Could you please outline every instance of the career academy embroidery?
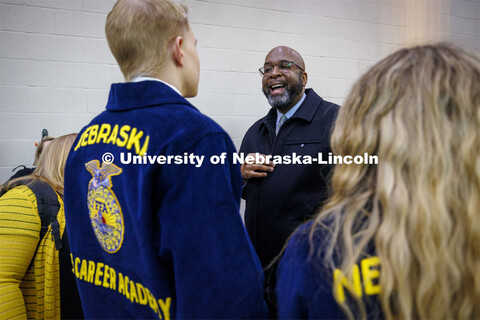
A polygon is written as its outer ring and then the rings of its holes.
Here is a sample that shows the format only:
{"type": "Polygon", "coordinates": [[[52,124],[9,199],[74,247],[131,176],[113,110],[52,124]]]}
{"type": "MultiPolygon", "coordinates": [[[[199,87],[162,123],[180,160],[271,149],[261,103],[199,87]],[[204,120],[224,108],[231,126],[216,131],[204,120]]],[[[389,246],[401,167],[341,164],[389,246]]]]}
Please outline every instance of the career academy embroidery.
{"type": "Polygon", "coordinates": [[[92,174],[92,178],[89,183],[88,188],[87,201],[90,218],[95,235],[101,246],[105,251],[112,254],[116,252],[120,249],[123,242],[125,229],[122,211],[120,205],[116,196],[112,190],[111,176],[119,175],[123,170],[112,163],[103,163],[100,168],[98,160],[93,160],[85,164],[86,169],[92,174]]]}

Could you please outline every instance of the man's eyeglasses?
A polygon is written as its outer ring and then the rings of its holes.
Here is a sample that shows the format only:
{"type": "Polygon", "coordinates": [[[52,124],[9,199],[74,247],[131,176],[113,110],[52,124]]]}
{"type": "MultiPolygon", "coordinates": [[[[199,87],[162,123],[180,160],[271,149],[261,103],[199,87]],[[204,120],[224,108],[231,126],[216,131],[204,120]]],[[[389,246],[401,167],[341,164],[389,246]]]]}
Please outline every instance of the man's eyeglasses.
{"type": "Polygon", "coordinates": [[[279,63],[274,65],[266,65],[260,68],[259,67],[259,71],[262,76],[268,75],[273,71],[275,67],[278,67],[279,71],[283,72],[289,70],[294,66],[298,68],[302,71],[304,71],[301,67],[294,63],[295,62],[289,61],[284,60],[279,63]]]}

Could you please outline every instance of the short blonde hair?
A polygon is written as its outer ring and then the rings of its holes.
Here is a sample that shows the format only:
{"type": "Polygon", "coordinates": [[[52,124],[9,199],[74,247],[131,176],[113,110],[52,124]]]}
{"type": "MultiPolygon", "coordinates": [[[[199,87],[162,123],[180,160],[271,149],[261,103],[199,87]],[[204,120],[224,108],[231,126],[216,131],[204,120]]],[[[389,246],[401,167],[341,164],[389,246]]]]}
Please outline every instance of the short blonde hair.
{"type": "Polygon", "coordinates": [[[164,65],[169,43],[178,35],[183,35],[189,27],[186,7],[178,5],[170,0],[118,0],[107,18],[105,30],[109,46],[126,80],[129,81],[138,76],[150,76],[164,65]]]}

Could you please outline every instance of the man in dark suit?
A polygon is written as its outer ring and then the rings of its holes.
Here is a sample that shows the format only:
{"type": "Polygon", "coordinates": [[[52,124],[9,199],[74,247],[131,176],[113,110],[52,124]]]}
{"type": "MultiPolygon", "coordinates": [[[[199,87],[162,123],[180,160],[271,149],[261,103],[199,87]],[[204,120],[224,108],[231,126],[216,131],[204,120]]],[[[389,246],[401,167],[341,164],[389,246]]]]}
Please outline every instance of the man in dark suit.
{"type": "MultiPolygon", "coordinates": [[[[240,150],[244,155],[258,153],[257,162],[253,164],[244,163],[240,169],[244,180],[243,197],[246,201],[245,221],[248,232],[264,269],[268,266],[280,252],[287,239],[296,227],[311,216],[327,197],[327,185],[332,166],[320,163],[319,155],[323,155],[323,160],[327,159],[330,148],[330,134],[339,106],[324,100],[311,89],[305,89],[308,77],[306,72],[304,60],[298,52],[288,47],[280,46],[274,48],[267,54],[264,65],[259,70],[262,76],[263,91],[269,103],[272,107],[266,116],[254,123],[244,137],[240,150]],[[318,161],[309,164],[274,164],[271,160],[266,163],[267,156],[310,156],[318,161]]],[[[268,268],[265,274],[267,282],[267,298],[271,297],[275,286],[275,268],[268,268]]],[[[275,317],[275,301],[270,301],[270,310],[275,317]]]]}

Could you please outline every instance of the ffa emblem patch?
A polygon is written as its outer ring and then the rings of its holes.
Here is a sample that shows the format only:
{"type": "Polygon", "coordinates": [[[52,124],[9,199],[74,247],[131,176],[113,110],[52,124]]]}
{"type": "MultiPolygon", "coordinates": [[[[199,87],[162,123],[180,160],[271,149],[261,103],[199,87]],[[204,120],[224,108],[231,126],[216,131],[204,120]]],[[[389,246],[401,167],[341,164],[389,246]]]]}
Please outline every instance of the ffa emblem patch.
{"type": "Polygon", "coordinates": [[[104,163],[100,168],[98,160],[93,160],[85,164],[86,169],[92,174],[92,179],[89,181],[87,199],[89,214],[94,232],[102,248],[109,253],[114,253],[118,251],[123,243],[124,233],[124,223],[122,211],[119,203],[114,193],[111,188],[112,187],[111,176],[119,175],[123,170],[111,163],[104,163]]]}

